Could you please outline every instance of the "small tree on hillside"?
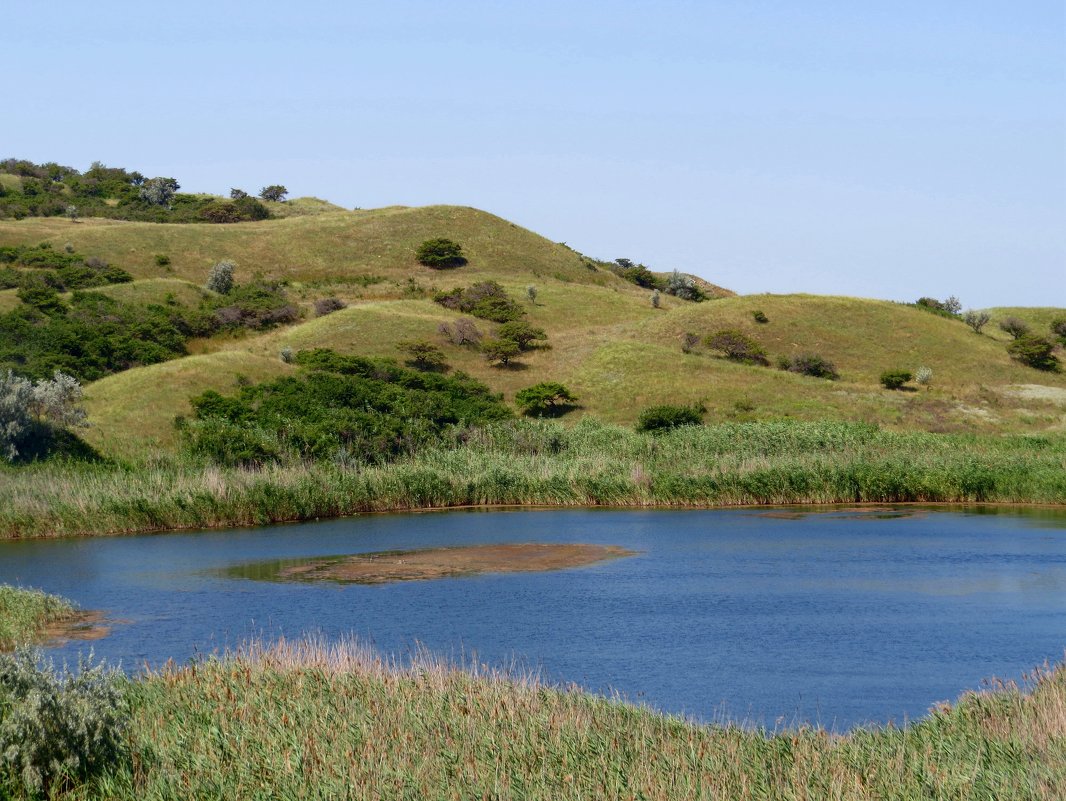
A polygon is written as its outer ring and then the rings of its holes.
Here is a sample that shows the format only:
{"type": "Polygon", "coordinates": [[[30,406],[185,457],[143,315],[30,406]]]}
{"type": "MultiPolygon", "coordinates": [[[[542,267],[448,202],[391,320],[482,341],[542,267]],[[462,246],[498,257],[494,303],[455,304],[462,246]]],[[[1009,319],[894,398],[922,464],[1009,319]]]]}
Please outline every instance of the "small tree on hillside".
{"type": "Polygon", "coordinates": [[[249,197],[248,193],[242,189],[236,188],[231,188],[230,193],[230,198],[233,200],[240,200],[249,197]]]}
{"type": "Polygon", "coordinates": [[[180,187],[176,179],[165,177],[155,177],[145,181],[140,188],[139,193],[141,200],[154,205],[168,206],[180,187]]]}
{"type": "Polygon", "coordinates": [[[991,319],[989,313],[983,311],[967,310],[963,316],[964,322],[976,333],[980,334],[982,329],[991,319]]]}
{"type": "Polygon", "coordinates": [[[543,329],[537,328],[526,322],[517,320],[502,324],[497,330],[497,338],[514,341],[521,351],[528,351],[534,347],[534,342],[546,341],[547,337],[543,329]]]}
{"type": "Polygon", "coordinates": [[[577,398],[563,384],[556,382],[542,382],[517,392],[515,399],[516,404],[522,409],[524,414],[531,416],[554,416],[569,410],[577,398]]]}
{"type": "Polygon", "coordinates": [[[531,303],[531,304],[536,305],[536,301],[538,292],[537,287],[533,285],[529,285],[526,289],[527,297],[531,303]]]}
{"type": "Polygon", "coordinates": [[[233,289],[234,283],[234,274],[235,266],[233,262],[224,260],[217,263],[212,267],[206,284],[206,288],[211,291],[224,295],[229,293],[233,289]]]}
{"type": "Polygon", "coordinates": [[[442,370],[445,366],[445,354],[437,347],[426,340],[417,340],[413,341],[403,341],[397,344],[397,348],[410,356],[408,363],[421,370],[442,370]]]}
{"type": "Polygon", "coordinates": [[[56,371],[52,379],[42,379],[34,383],[9,371],[0,374],[0,457],[11,461],[19,456],[20,449],[27,446],[32,450],[35,446],[34,438],[47,435],[49,428],[85,427],[87,414],[82,406],[82,386],[73,376],[56,371]]]}
{"type": "Polygon", "coordinates": [[[1016,340],[1030,333],[1030,327],[1023,321],[1014,316],[1003,319],[999,324],[1000,329],[1008,334],[1016,340]]]}
{"type": "Polygon", "coordinates": [[[273,202],[279,202],[283,201],[288,192],[287,188],[282,185],[271,185],[262,188],[259,194],[261,199],[273,202]]]}
{"type": "Polygon", "coordinates": [[[520,353],[520,349],[517,343],[511,340],[503,339],[487,339],[482,344],[482,349],[487,359],[491,362],[495,362],[500,366],[506,366],[510,364],[511,360],[520,353]]]}

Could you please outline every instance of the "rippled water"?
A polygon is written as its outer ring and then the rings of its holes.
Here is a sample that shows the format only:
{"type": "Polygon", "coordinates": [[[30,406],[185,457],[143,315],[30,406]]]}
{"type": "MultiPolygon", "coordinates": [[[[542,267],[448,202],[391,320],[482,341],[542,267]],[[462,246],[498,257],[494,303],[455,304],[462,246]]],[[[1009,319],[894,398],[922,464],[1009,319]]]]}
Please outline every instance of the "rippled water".
{"type": "MultiPolygon", "coordinates": [[[[477,511],[378,516],[264,528],[119,538],[0,543],[0,579],[59,593],[118,620],[110,636],[91,644],[96,653],[133,671],[141,665],[211,653],[256,634],[292,636],[315,630],[332,637],[351,632],[390,653],[405,653],[419,643],[440,654],[534,667],[551,680],[579,683],[592,690],[622,692],[631,700],[709,720],[719,713],[769,724],[813,721],[840,728],[863,722],[910,719],[992,675],[1012,677],[1046,660],[1059,661],[1066,646],[1066,512],[908,509],[795,513],[791,511],[605,511],[601,510],[477,511]],[[253,561],[421,547],[504,542],[579,542],[617,545],[640,551],[639,555],[557,572],[481,576],[373,586],[275,583],[228,576],[224,568],[253,561]]],[[[75,641],[55,650],[68,657],[91,646],[75,641]]]]}

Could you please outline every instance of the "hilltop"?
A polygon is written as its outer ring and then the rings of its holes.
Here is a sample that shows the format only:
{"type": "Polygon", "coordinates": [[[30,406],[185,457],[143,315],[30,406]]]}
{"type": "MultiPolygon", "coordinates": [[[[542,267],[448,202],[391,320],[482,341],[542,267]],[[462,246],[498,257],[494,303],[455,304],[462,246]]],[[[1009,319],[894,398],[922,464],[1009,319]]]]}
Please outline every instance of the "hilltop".
{"type": "MultiPolygon", "coordinates": [[[[240,382],[259,381],[294,371],[278,354],[324,346],[345,354],[406,358],[397,346],[403,341],[426,340],[440,347],[449,366],[477,377],[511,401],[519,389],[544,380],[563,382],[580,400],[569,421],[591,414],[605,421],[631,424],[644,407],[663,403],[704,404],[708,421],[742,421],[790,418],[860,420],[893,428],[964,432],[1043,432],[1066,428],[1066,376],[1025,367],[1009,357],[995,320],[1009,315],[1026,317],[1038,330],[1063,310],[993,310],[993,321],[978,335],[960,321],[905,304],[855,298],[796,295],[740,296],[704,281],[702,288],[710,299],[698,304],[662,293],[655,308],[651,290],[623,279],[605,262],[594,260],[499,217],[473,208],[442,206],[346,211],[314,198],[277,203],[272,219],[223,225],[203,223],[170,224],[90,218],[75,222],[54,216],[0,221],[0,246],[49,244],[52,250],[89,254],[127,272],[132,281],[88,289],[130,304],[194,305],[205,297],[204,283],[213,263],[232,260],[238,283],[258,278],[279,283],[299,313],[294,322],[265,330],[229,330],[188,341],[189,356],[117,372],[87,386],[91,425],[84,437],[105,453],[132,457],[148,446],[171,447],[175,441],[174,417],[189,413],[188,398],[209,388],[228,393],[240,382]],[[505,367],[491,365],[479,351],[446,342],[439,328],[464,316],[433,301],[436,293],[494,280],[523,308],[526,322],[545,331],[549,347],[532,350],[505,367]],[[813,352],[834,364],[841,379],[832,381],[722,359],[701,343],[682,352],[686,332],[701,337],[721,329],[737,329],[761,343],[771,360],[813,352]],[[444,236],[461,244],[466,264],[454,269],[434,271],[414,258],[421,241],[444,236]],[[877,381],[882,371],[896,367],[914,372],[921,366],[932,370],[932,382],[918,391],[888,392],[877,381]],[[315,316],[314,301],[336,297],[348,306],[327,316],[315,316]]],[[[15,288],[0,292],[0,312],[19,307],[15,288]]],[[[477,325],[489,336],[495,324],[478,319],[477,325]]]]}

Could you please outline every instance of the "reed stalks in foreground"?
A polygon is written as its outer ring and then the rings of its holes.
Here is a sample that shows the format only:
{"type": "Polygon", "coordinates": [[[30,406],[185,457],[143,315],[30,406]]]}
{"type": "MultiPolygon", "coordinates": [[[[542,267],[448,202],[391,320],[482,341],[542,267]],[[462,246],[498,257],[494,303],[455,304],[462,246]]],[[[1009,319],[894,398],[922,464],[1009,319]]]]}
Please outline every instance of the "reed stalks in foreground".
{"type": "Polygon", "coordinates": [[[616,701],[542,685],[535,677],[457,668],[420,656],[401,666],[355,644],[308,641],[252,646],[228,658],[154,672],[130,684],[132,763],[77,791],[77,798],[154,799],[220,798],[343,799],[885,799],[1061,799],[1066,793],[1066,669],[1037,670],[1023,689],[1010,684],[966,695],[904,728],[859,729],[839,736],[814,727],[782,731],[749,730],[735,725],[702,726],[616,701]]]}
{"type": "Polygon", "coordinates": [[[1066,504],[1066,435],[1004,437],[893,432],[855,423],[755,423],[683,428],[658,437],[586,420],[569,429],[552,422],[516,421],[458,433],[452,445],[426,449],[391,464],[371,466],[328,461],[281,463],[255,470],[218,468],[175,456],[135,465],[51,464],[0,470],[0,538],[94,535],[260,524],[340,516],[368,512],[478,505],[634,506],[707,507],[743,505],[916,502],[1066,504]]]}
{"type": "Polygon", "coordinates": [[[48,626],[73,619],[78,613],[77,609],[65,599],[36,590],[22,588],[0,583],[0,651],[13,649],[18,646],[30,643],[38,639],[48,626]]]}

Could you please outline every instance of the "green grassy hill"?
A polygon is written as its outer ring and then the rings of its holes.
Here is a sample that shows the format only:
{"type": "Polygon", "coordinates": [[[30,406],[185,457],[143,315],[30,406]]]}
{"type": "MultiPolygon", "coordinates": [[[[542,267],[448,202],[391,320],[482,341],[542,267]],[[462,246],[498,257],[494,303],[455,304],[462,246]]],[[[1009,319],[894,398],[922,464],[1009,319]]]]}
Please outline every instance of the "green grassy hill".
{"type": "MultiPolygon", "coordinates": [[[[85,438],[106,453],[134,455],[147,446],[172,446],[174,416],[189,413],[188,398],[208,388],[231,391],[240,379],[261,380],[293,369],[279,358],[280,350],[326,347],[345,353],[402,358],[397,342],[426,338],[443,348],[449,365],[474,375],[511,399],[518,390],[542,380],[562,381],[580,397],[580,407],[567,420],[590,414],[609,421],[631,424],[644,406],[665,403],[704,403],[710,420],[844,419],[935,431],[1042,431],[1066,429],[1066,373],[1039,372],[1010,360],[997,319],[1011,314],[1027,319],[1040,334],[1062,309],[996,309],[984,334],[978,336],[962,323],[903,304],[853,298],[798,295],[729,296],[697,304],[662,295],[660,309],[653,308],[650,292],[627,282],[569,248],[486,212],[447,206],[346,211],[312,198],[281,204],[288,216],[254,223],[177,225],[94,219],[37,218],[0,221],[0,246],[44,242],[100,257],[130,272],[136,281],[93,290],[133,303],[197,302],[210,266],[223,258],[236,261],[238,282],[257,274],[289,282],[288,293],[305,315],[299,323],[263,333],[226,334],[190,343],[191,357],[114,374],[86,388],[92,426],[85,438]],[[530,352],[508,368],[492,367],[478,351],[445,342],[437,327],[460,316],[431,301],[434,292],[489,279],[500,282],[526,308],[527,321],[546,330],[551,347],[530,352]],[[834,382],[723,360],[702,346],[683,354],[680,341],[687,331],[703,336],[721,328],[740,329],[764,345],[771,359],[813,352],[833,362],[842,378],[834,382]],[[418,264],[414,254],[421,241],[441,235],[461,243],[469,262],[459,269],[436,271],[418,264]],[[915,371],[924,365],[934,372],[930,386],[913,391],[889,392],[878,383],[880,372],[894,367],[915,371]],[[312,301],[333,295],[348,302],[348,308],[316,319],[312,301]],[[536,304],[525,298],[528,285],[537,286],[536,304]],[[754,310],[762,310],[769,322],[755,323],[754,310]],[[167,255],[170,264],[158,265],[156,255],[167,255]]],[[[0,312],[18,305],[14,290],[0,291],[0,312]]],[[[495,324],[477,320],[482,333],[491,334],[495,324]]]]}

